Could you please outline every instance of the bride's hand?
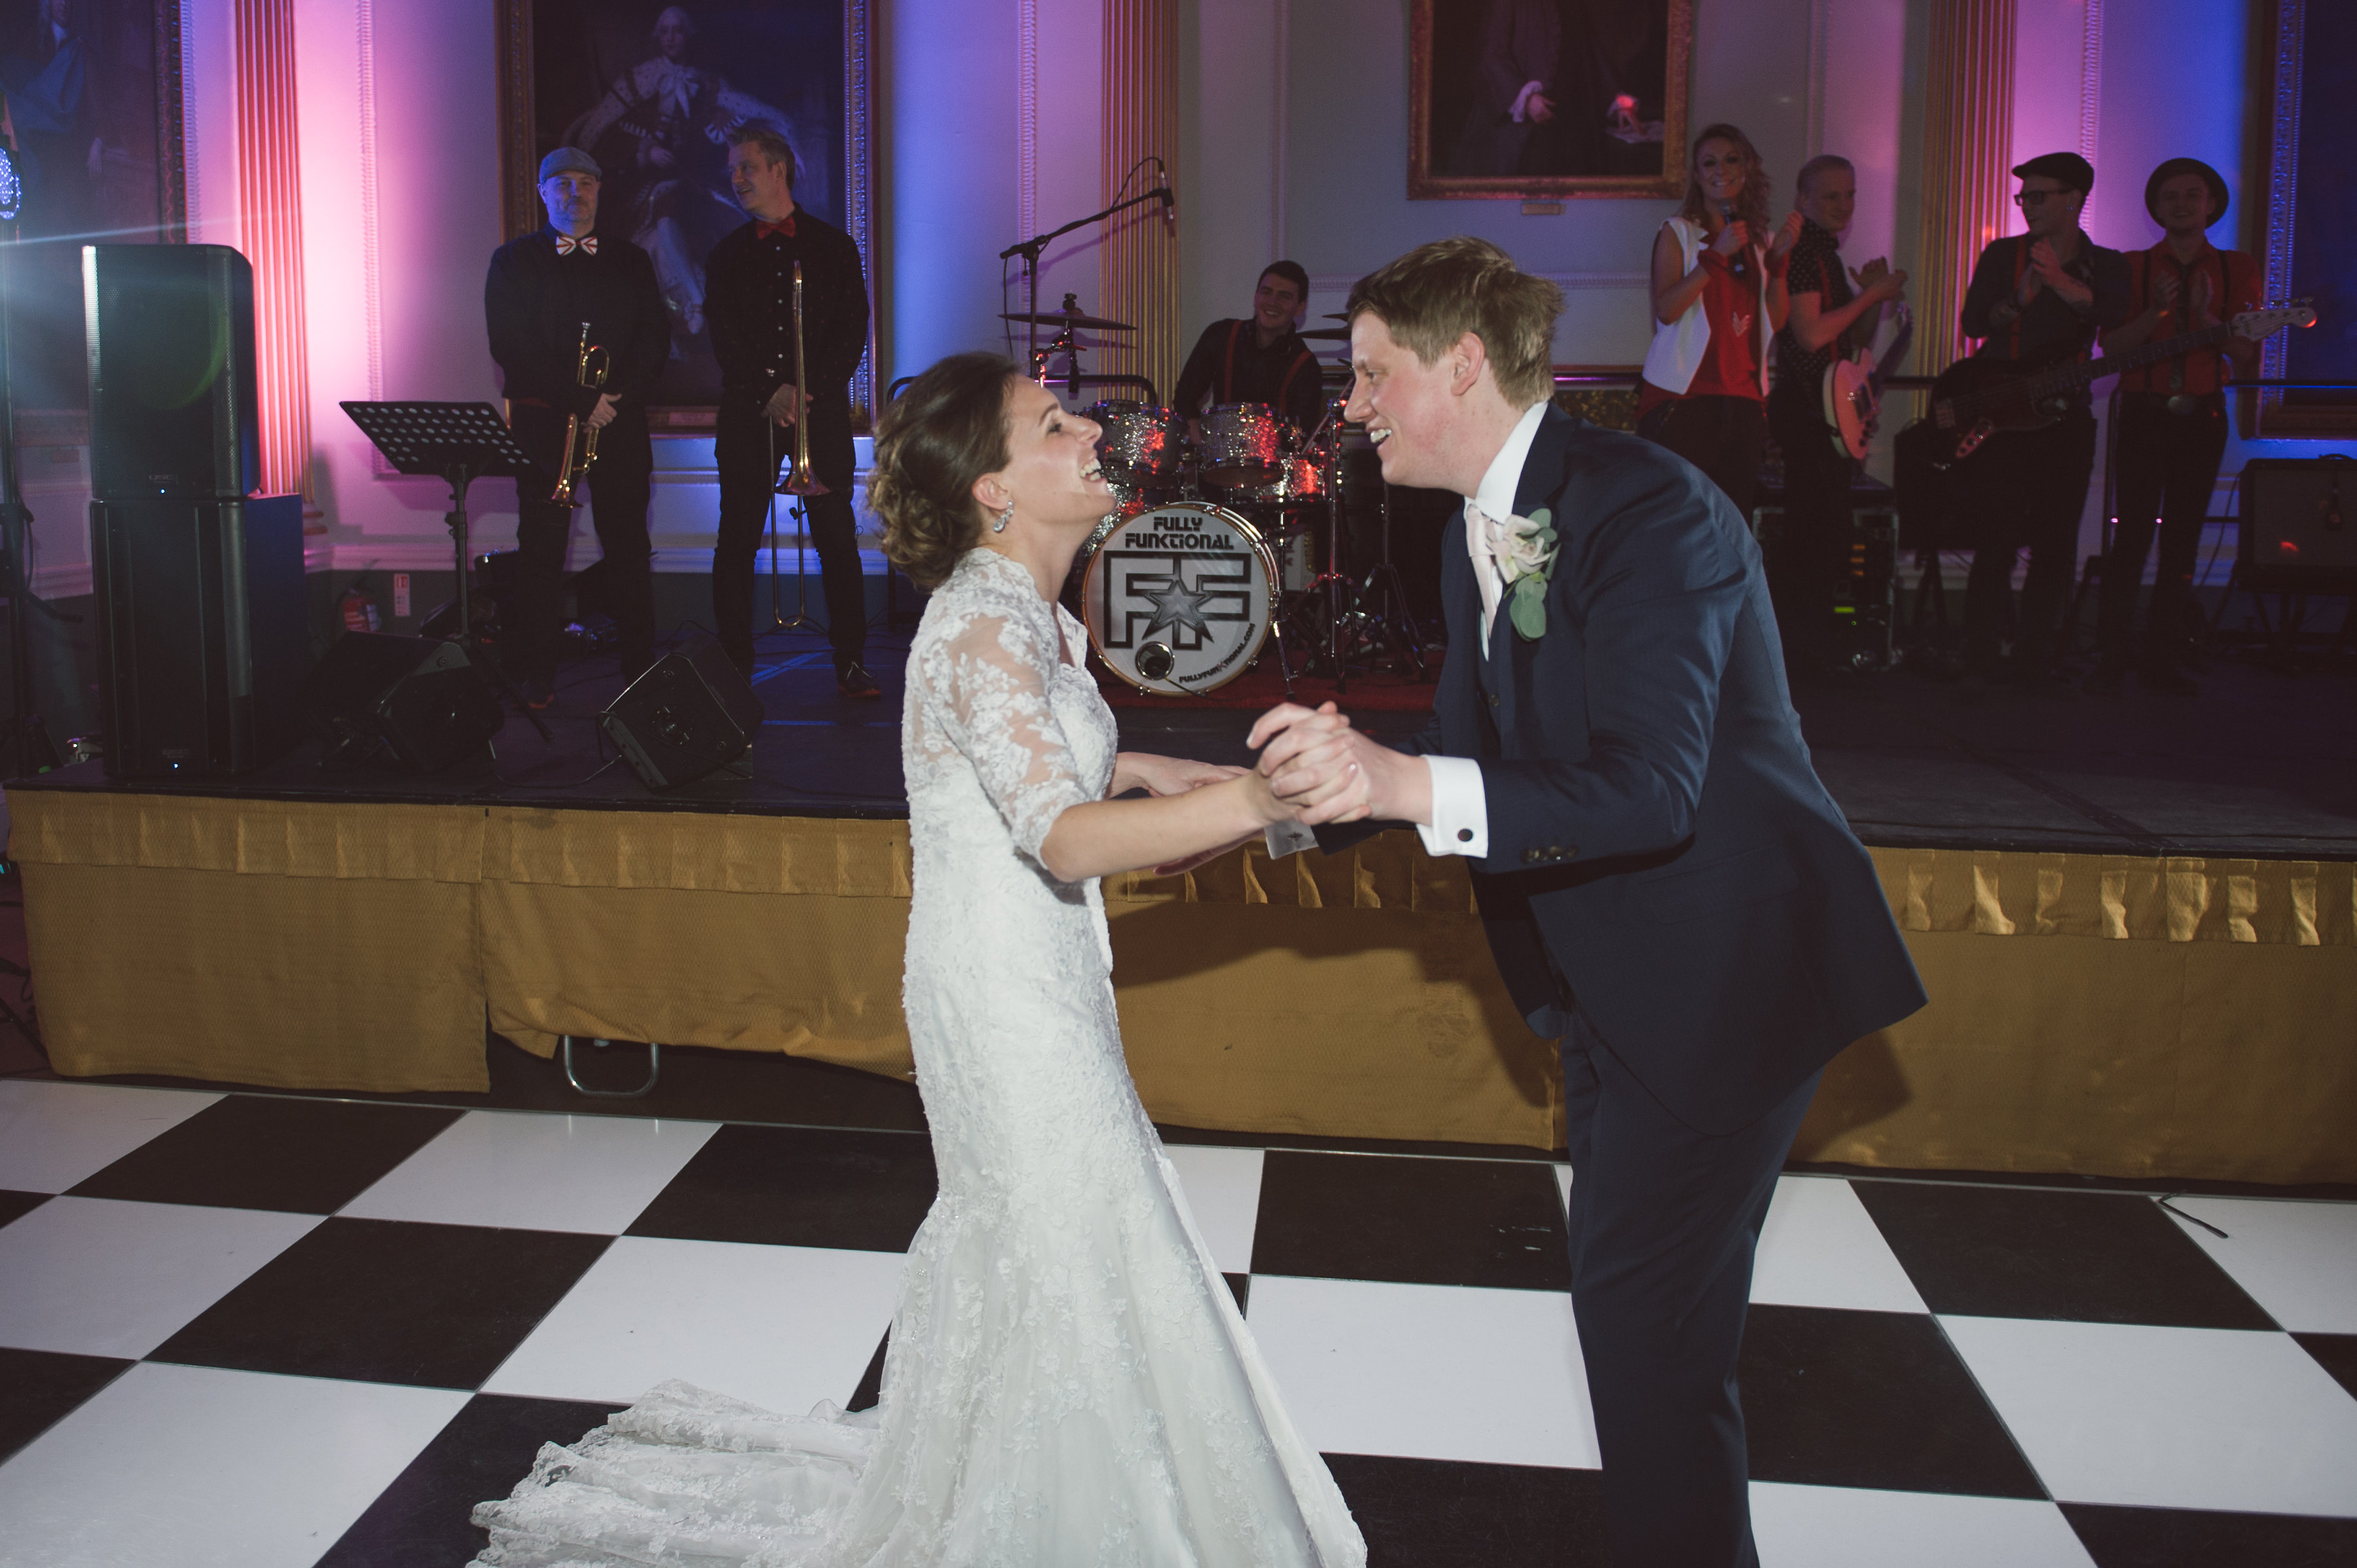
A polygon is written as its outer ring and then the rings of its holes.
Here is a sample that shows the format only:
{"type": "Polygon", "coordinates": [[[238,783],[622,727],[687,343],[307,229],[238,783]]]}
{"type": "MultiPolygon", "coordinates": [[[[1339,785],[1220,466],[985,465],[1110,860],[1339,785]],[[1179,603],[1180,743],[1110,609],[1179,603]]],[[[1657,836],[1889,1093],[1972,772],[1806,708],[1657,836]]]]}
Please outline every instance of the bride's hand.
{"type": "Polygon", "coordinates": [[[1116,797],[1133,789],[1143,788],[1155,797],[1176,795],[1240,776],[1245,768],[1136,752],[1123,752],[1116,755],[1114,778],[1107,797],[1116,797]]]}

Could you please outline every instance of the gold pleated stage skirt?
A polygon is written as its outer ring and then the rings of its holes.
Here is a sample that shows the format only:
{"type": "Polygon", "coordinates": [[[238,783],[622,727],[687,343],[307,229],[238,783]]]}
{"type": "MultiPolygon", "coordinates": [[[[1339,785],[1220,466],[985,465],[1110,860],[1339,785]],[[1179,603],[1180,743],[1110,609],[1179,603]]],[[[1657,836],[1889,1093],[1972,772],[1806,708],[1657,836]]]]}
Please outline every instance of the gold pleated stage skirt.
{"type": "MultiPolygon", "coordinates": [[[[10,800],[42,1026],[59,1071],[78,1075],[136,1073],[325,1090],[479,1090],[487,1087],[484,1025],[544,1056],[563,1035],[788,1053],[899,1077],[910,1070],[899,992],[910,882],[906,822],[675,812],[275,801],[18,789],[10,800]]],[[[2357,885],[2349,864],[1874,849],[1884,888],[1932,999],[1924,1012],[1856,1044],[1832,1066],[1797,1144],[1797,1158],[1867,1165],[2300,1183],[2357,1180],[2357,885]]],[[[1262,1133],[1559,1145],[1563,1106],[1554,1047],[1523,1027],[1492,968],[1461,862],[1426,857],[1412,833],[1385,833],[1344,854],[1270,861],[1254,845],[1184,877],[1107,880],[1123,1034],[1143,1100],[1158,1122],[1262,1133]]]]}

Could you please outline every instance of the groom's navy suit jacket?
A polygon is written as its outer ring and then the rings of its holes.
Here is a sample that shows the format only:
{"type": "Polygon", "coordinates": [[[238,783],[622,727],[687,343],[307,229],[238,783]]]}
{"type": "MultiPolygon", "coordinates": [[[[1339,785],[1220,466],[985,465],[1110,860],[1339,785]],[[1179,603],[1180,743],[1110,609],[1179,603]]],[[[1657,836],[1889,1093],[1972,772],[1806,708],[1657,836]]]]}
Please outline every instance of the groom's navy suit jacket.
{"type": "Polygon", "coordinates": [[[1548,409],[1523,466],[1514,512],[1550,509],[1559,547],[1546,588],[1544,635],[1523,639],[1501,601],[1482,658],[1479,601],[1459,510],[1441,545],[1448,647],[1431,726],[1407,749],[1479,759],[1486,799],[1490,854],[1468,863],[1501,976],[1535,1031],[1562,1036],[1575,1004],[1641,1082],[1679,1119],[1701,1133],[1726,1133],[1757,1120],[1852,1041],[1917,1011],[1926,999],[1868,857],[1813,773],[1789,695],[1759,549],[1734,507],[1697,469],[1657,446],[1548,409]]]}

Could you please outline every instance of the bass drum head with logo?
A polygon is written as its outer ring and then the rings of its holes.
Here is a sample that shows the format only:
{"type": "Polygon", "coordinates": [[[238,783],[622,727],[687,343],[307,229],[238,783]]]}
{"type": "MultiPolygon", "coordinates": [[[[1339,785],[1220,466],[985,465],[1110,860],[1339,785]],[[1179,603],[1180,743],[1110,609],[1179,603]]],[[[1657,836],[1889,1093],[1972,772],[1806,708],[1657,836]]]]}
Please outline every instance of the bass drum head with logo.
{"type": "Polygon", "coordinates": [[[1116,676],[1143,690],[1176,696],[1211,691],[1233,680],[1254,661],[1269,634],[1275,604],[1276,561],[1268,545],[1245,517],[1203,503],[1180,502],[1122,517],[1095,542],[1087,558],[1082,587],[1083,620],[1099,656],[1116,676]]]}

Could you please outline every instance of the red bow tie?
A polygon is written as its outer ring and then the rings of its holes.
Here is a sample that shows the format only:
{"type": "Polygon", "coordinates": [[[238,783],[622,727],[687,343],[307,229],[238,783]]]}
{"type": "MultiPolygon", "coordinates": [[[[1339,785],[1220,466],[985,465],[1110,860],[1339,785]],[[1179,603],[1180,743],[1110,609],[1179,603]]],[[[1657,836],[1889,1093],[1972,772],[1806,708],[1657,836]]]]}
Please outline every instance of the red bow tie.
{"type": "Polygon", "coordinates": [[[780,234],[790,239],[795,236],[794,218],[791,214],[775,223],[758,220],[755,223],[758,238],[765,240],[780,234]]]}
{"type": "Polygon", "coordinates": [[[598,242],[595,235],[577,238],[560,233],[555,238],[556,253],[560,256],[567,255],[576,250],[586,254],[594,256],[597,253],[598,242]]]}

